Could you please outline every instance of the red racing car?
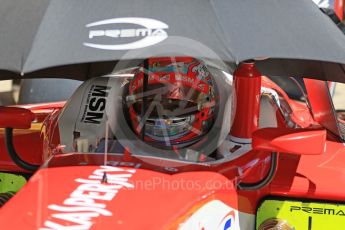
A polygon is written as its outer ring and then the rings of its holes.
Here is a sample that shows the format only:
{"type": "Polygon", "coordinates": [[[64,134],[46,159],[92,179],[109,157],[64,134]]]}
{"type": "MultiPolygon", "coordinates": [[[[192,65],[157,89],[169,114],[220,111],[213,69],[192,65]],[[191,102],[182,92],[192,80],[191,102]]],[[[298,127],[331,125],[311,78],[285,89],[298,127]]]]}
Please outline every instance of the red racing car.
{"type": "MultiPolygon", "coordinates": [[[[345,82],[345,37],[338,27],[310,1],[262,0],[241,1],[231,0],[152,0],[148,1],[136,0],[50,0],[0,1],[0,79],[61,78],[84,80],[66,102],[36,103],[0,107],[0,229],[80,230],[93,229],[201,229],[205,230],[254,229],[345,229],[345,146],[344,114],[335,112],[327,82],[345,82]],[[300,94],[295,98],[275,81],[281,77],[289,79],[300,94]]],[[[30,89],[36,96],[60,94],[68,87],[58,85],[38,87],[43,81],[37,80],[36,90],[30,89]]]]}
{"type": "Polygon", "coordinates": [[[132,66],[102,77],[93,78],[83,83],[67,102],[1,107],[0,124],[2,128],[0,164],[1,172],[1,197],[0,222],[3,229],[255,229],[342,229],[345,223],[345,194],[342,190],[344,179],[344,122],[335,116],[326,81],[304,79],[307,94],[304,101],[293,100],[276,84],[257,70],[254,61],[244,62],[231,74],[210,63],[187,57],[146,58],[139,66],[132,66]]]}

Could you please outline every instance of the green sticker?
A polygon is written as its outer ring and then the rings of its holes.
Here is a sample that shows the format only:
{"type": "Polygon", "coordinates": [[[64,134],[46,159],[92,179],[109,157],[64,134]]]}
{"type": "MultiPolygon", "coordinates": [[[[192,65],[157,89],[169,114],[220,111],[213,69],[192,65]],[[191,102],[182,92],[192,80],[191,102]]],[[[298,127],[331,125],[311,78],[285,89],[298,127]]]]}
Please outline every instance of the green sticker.
{"type": "Polygon", "coordinates": [[[1,172],[0,175],[0,193],[5,193],[10,191],[14,192],[18,192],[25,184],[27,182],[25,178],[23,176],[9,173],[5,173],[1,172]]]}

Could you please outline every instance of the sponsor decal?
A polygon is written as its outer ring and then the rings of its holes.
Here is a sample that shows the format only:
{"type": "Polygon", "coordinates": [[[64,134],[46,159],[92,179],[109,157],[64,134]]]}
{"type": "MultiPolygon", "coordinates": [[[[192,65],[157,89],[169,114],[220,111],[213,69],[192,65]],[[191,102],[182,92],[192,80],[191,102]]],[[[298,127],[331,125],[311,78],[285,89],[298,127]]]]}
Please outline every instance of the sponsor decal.
{"type": "Polygon", "coordinates": [[[326,215],[332,215],[345,216],[345,211],[341,210],[342,209],[324,208],[309,207],[301,206],[290,206],[290,212],[302,212],[315,214],[326,215]]]}
{"type": "Polygon", "coordinates": [[[124,18],[117,18],[104,20],[92,23],[86,25],[87,28],[90,28],[89,32],[88,37],[90,41],[82,44],[88,47],[106,50],[129,50],[142,48],[154,45],[165,40],[168,36],[166,30],[169,28],[167,24],[155,19],[135,17],[128,17],[124,18]],[[105,44],[106,41],[109,44],[105,44]]]}
{"type": "Polygon", "coordinates": [[[124,167],[140,168],[141,167],[141,163],[128,162],[120,161],[107,161],[107,165],[117,166],[124,167]]]}
{"type": "Polygon", "coordinates": [[[106,102],[108,94],[110,90],[110,86],[96,85],[92,85],[88,94],[86,103],[84,111],[80,122],[96,124],[100,124],[102,119],[103,119],[105,107],[106,107],[106,102]]]}
{"type": "Polygon", "coordinates": [[[235,214],[234,210],[231,210],[222,220],[220,224],[217,229],[228,230],[230,230],[232,225],[235,223],[235,214]]]}
{"type": "Polygon", "coordinates": [[[180,224],[179,230],[201,230],[199,229],[208,230],[229,230],[231,229],[236,230],[240,229],[239,226],[238,216],[239,214],[238,210],[234,209],[226,204],[219,200],[212,200],[204,205],[193,213],[186,221],[180,224]],[[210,213],[212,214],[210,217],[210,213]]]}
{"type": "Polygon", "coordinates": [[[55,230],[59,229],[70,230],[87,230],[91,228],[97,217],[101,216],[112,216],[112,212],[106,207],[109,202],[113,200],[120,190],[124,188],[131,189],[135,186],[127,180],[135,173],[135,169],[125,169],[109,166],[102,166],[97,169],[87,178],[78,178],[74,180],[80,185],[60,204],[52,204],[48,206],[48,209],[53,211],[53,212],[44,223],[44,227],[41,227],[40,230],[55,230]],[[107,183],[101,183],[106,172],[107,178],[107,183]]]}

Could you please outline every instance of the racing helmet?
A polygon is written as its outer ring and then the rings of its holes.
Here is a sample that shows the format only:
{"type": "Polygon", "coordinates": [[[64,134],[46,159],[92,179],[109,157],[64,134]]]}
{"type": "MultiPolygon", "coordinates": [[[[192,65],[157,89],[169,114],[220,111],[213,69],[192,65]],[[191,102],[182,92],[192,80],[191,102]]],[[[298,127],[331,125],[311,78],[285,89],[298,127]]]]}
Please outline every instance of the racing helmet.
{"type": "Polygon", "coordinates": [[[141,138],[145,142],[158,147],[179,148],[189,146],[195,143],[208,133],[214,122],[216,110],[216,104],[215,87],[211,73],[203,62],[191,57],[161,57],[146,59],[134,73],[134,77],[130,81],[126,100],[129,116],[129,121],[136,135],[141,138]]]}

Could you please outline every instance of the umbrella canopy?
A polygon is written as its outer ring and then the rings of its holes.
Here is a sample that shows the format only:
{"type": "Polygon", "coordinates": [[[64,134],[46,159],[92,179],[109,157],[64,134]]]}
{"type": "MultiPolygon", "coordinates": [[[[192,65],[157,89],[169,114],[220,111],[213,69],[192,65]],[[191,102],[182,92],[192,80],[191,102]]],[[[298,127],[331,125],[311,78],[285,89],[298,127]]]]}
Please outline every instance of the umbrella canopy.
{"type": "Polygon", "coordinates": [[[345,60],[345,37],[332,21],[325,15],[309,0],[292,1],[280,0],[188,0],[152,0],[148,1],[136,0],[58,0],[44,1],[2,0],[0,10],[0,34],[6,33],[0,40],[0,66],[2,78],[15,77],[14,73],[20,73],[26,77],[38,76],[63,77],[82,79],[109,72],[117,61],[127,59],[141,59],[146,57],[178,54],[213,59],[218,58],[228,63],[237,63],[249,59],[261,59],[257,63],[261,71],[265,74],[297,76],[304,76],[327,80],[345,82],[344,68],[345,60]],[[29,2],[36,2],[35,14],[26,17],[26,12],[8,12],[11,7],[30,9],[29,2]]]}
{"type": "MultiPolygon", "coordinates": [[[[49,3],[49,0],[0,0],[0,69],[17,72],[21,72],[28,54],[31,48],[34,38],[46,9],[49,3]]],[[[5,77],[10,73],[1,72],[0,79],[5,77]]]]}

